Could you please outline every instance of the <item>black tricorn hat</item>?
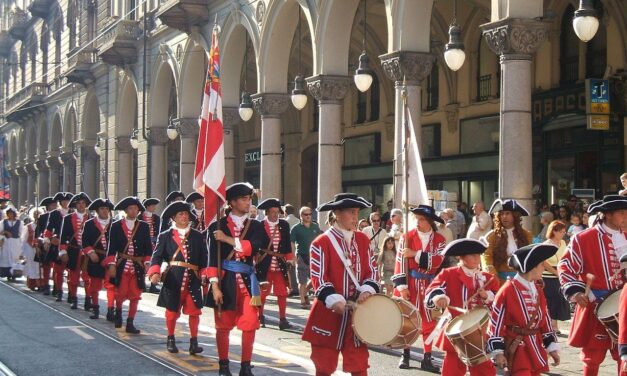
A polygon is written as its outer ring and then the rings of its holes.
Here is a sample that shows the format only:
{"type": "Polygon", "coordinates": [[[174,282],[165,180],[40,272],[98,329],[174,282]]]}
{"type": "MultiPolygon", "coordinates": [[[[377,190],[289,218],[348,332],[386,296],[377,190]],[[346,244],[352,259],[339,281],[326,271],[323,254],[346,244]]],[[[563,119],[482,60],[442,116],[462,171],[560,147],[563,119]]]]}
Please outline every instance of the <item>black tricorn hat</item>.
{"type": "Polygon", "coordinates": [[[66,192],[59,192],[55,194],[56,195],[52,198],[56,201],[69,201],[71,200],[73,196],[72,193],[66,192]]]}
{"type": "Polygon", "coordinates": [[[481,254],[486,251],[487,247],[484,243],[478,240],[468,238],[464,238],[455,240],[448,244],[443,251],[444,256],[461,256],[473,254],[481,254]]]}
{"type": "Polygon", "coordinates": [[[144,206],[145,207],[153,205],[158,205],[160,202],[161,201],[157,198],[145,198],[142,203],[144,206]]]}
{"type": "Polygon", "coordinates": [[[170,203],[171,202],[175,201],[176,199],[180,197],[183,201],[185,198],[185,196],[183,192],[179,191],[171,191],[166,197],[166,202],[170,203]]]}
{"type": "Polygon", "coordinates": [[[364,198],[357,195],[353,193],[341,193],[335,195],[333,200],[323,204],[316,209],[320,212],[340,209],[355,208],[362,209],[369,208],[373,205],[364,198]]]}
{"type": "Polygon", "coordinates": [[[444,223],[443,219],[438,216],[434,208],[428,205],[420,205],[418,206],[410,209],[411,213],[422,215],[432,220],[440,223],[444,223]]]}
{"type": "Polygon", "coordinates": [[[89,196],[84,192],[80,192],[72,197],[71,201],[70,199],[69,207],[73,208],[77,202],[83,200],[85,201],[87,206],[91,205],[91,200],[89,196]]]}
{"type": "Polygon", "coordinates": [[[98,198],[94,200],[93,200],[90,205],[89,204],[88,210],[92,211],[96,211],[98,209],[102,207],[107,207],[111,210],[113,210],[114,206],[109,199],[98,198]]]}
{"type": "Polygon", "coordinates": [[[515,251],[509,259],[509,266],[523,273],[527,273],[541,263],[556,254],[558,250],[558,247],[550,244],[541,243],[539,244],[532,244],[521,248],[515,251]]]}
{"type": "Polygon", "coordinates": [[[128,206],[134,205],[138,206],[139,210],[141,211],[145,211],[145,208],[137,197],[133,196],[129,196],[122,199],[115,205],[114,209],[117,210],[126,210],[128,206]]]}
{"type": "Polygon", "coordinates": [[[175,201],[170,204],[166,207],[162,213],[162,218],[167,219],[173,218],[177,213],[182,212],[188,212],[190,216],[190,220],[195,219],[195,215],[192,213],[190,204],[182,201],[175,201]]]}
{"type": "Polygon", "coordinates": [[[227,202],[231,200],[236,199],[239,197],[248,196],[253,194],[254,187],[250,183],[246,182],[238,182],[226,187],[226,198],[227,202]]]}
{"type": "Polygon", "coordinates": [[[187,196],[185,200],[188,203],[192,203],[197,200],[202,199],[204,199],[203,195],[202,195],[198,192],[194,191],[187,196]]]}
{"type": "Polygon", "coordinates": [[[280,202],[279,199],[273,198],[268,198],[258,204],[257,208],[261,210],[266,210],[271,208],[276,207],[282,210],[282,207],[280,202]]]}
{"type": "Polygon", "coordinates": [[[603,197],[603,199],[595,202],[588,207],[588,213],[593,214],[599,212],[605,213],[617,210],[627,209],[627,197],[619,195],[607,195],[603,197]]]}
{"type": "Polygon", "coordinates": [[[45,197],[44,200],[43,198],[39,204],[39,206],[47,207],[47,206],[56,202],[56,200],[52,197],[45,197]]]}
{"type": "Polygon", "coordinates": [[[529,214],[528,210],[521,205],[516,200],[512,199],[504,199],[506,200],[497,199],[492,205],[489,211],[491,215],[501,211],[519,212],[523,216],[528,216],[529,214]]]}

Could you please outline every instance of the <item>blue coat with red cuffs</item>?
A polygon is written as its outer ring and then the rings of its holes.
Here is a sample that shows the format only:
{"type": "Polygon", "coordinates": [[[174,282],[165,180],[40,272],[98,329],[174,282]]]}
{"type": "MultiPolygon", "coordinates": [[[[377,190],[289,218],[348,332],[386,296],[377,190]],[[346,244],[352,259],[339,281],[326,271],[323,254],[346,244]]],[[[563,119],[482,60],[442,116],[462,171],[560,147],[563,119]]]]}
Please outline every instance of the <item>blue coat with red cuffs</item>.
{"type": "MultiPolygon", "coordinates": [[[[246,223],[249,223],[248,229],[243,238],[240,236],[241,251],[236,251],[232,260],[238,260],[254,267],[253,260],[264,246],[268,244],[269,239],[263,226],[259,221],[252,219],[247,219],[242,230],[242,233],[246,227],[246,223]]],[[[220,288],[223,294],[223,299],[222,310],[236,310],[236,290],[237,286],[236,273],[222,269],[222,275],[220,288]]],[[[213,278],[218,276],[218,272],[217,241],[215,240],[214,233],[217,229],[217,221],[214,221],[209,227],[207,232],[207,240],[209,252],[209,261],[207,270],[205,274],[208,278],[213,278]]],[[[229,216],[220,219],[220,227],[224,234],[232,237],[235,226],[229,216]]],[[[232,246],[226,243],[221,243],[221,260],[224,261],[233,250],[232,246]]],[[[216,307],[213,294],[209,293],[206,298],[205,305],[212,308],[216,307]]],[[[249,294],[251,293],[250,277],[242,273],[241,275],[249,294]]]]}
{"type": "MultiPolygon", "coordinates": [[[[268,236],[268,243],[264,246],[263,250],[269,249],[270,251],[286,255],[286,256],[277,258],[278,264],[281,270],[281,272],[286,281],[288,280],[288,270],[286,261],[293,259],[290,237],[290,227],[288,222],[282,219],[279,219],[278,224],[279,228],[275,233],[271,232],[268,221],[266,220],[261,221],[265,231],[268,236]],[[268,247],[273,237],[279,237],[279,242],[278,249],[274,249],[272,246],[268,247]]],[[[257,276],[260,282],[263,282],[267,280],[267,274],[270,268],[272,261],[272,256],[266,255],[261,261],[256,264],[257,276]]],[[[261,258],[264,253],[259,256],[261,258]]]]}
{"type": "Polygon", "coordinates": [[[203,308],[203,302],[201,282],[201,278],[207,265],[208,255],[205,240],[200,232],[190,228],[187,238],[183,240],[175,230],[163,231],[159,236],[156,247],[151,259],[151,265],[148,271],[148,277],[161,272],[161,264],[166,261],[169,265],[172,261],[185,262],[199,267],[197,273],[189,269],[178,266],[170,266],[168,270],[158,299],[157,305],[172,311],[177,311],[179,307],[184,276],[189,282],[187,287],[197,308],[203,308]],[[181,240],[184,244],[177,254],[181,240]]]}
{"type": "MultiPolygon", "coordinates": [[[[123,218],[112,223],[109,230],[109,242],[108,246],[107,257],[104,262],[106,265],[111,264],[116,264],[116,272],[115,285],[119,287],[126,263],[131,260],[120,260],[118,253],[123,253],[128,254],[128,249],[126,246],[128,242],[125,223],[126,219],[123,218]]],[[[136,220],[134,225],[138,227],[132,239],[134,250],[134,256],[143,258],[144,262],[149,262],[152,255],[152,241],[151,243],[148,224],[140,220],[136,220]]],[[[145,287],[145,272],[143,263],[133,262],[138,288],[142,291],[145,287]]]]}
{"type": "MultiPolygon", "coordinates": [[[[60,238],[64,215],[61,209],[56,209],[48,213],[48,218],[44,232],[43,237],[50,239],[55,238],[60,239],[60,238]]],[[[59,247],[55,245],[51,244],[49,250],[47,258],[51,263],[53,261],[58,264],[62,262],[58,259],[59,247]]]]}
{"type": "Polygon", "coordinates": [[[66,215],[63,219],[60,236],[59,252],[67,252],[69,261],[67,263],[66,267],[71,270],[78,268],[79,258],[82,250],[81,241],[81,231],[82,233],[84,223],[89,219],[89,212],[86,211],[83,216],[82,221],[76,212],[66,215]]]}
{"type": "Polygon", "coordinates": [[[97,218],[92,218],[85,222],[82,234],[82,251],[84,255],[88,255],[92,250],[97,253],[99,260],[98,262],[93,262],[89,258],[87,266],[87,271],[89,276],[95,278],[105,278],[105,272],[104,261],[107,254],[107,246],[109,242],[109,229],[111,222],[104,227],[102,225],[97,218]]]}

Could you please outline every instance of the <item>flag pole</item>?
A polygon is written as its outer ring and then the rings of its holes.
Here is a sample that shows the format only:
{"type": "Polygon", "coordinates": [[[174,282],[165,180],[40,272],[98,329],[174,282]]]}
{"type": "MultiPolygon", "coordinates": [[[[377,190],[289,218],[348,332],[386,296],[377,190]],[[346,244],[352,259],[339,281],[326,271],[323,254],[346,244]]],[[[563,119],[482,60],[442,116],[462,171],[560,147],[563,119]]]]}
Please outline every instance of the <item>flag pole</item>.
{"type": "Polygon", "coordinates": [[[404,134],[403,141],[403,176],[404,184],[403,197],[405,213],[405,235],[409,230],[409,190],[408,183],[409,179],[408,166],[408,150],[409,152],[408,137],[409,134],[407,118],[408,114],[407,109],[407,102],[406,79],[404,75],[403,80],[403,85],[401,91],[401,96],[403,104],[403,130],[404,134]]]}

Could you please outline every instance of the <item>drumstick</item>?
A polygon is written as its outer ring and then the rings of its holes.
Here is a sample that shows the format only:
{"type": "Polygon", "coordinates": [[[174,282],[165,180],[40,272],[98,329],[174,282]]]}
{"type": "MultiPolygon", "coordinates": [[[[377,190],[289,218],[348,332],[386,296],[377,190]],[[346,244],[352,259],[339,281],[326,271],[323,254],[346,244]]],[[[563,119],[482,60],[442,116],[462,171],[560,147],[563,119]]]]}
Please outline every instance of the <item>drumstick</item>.
{"type": "Polygon", "coordinates": [[[595,279],[595,275],[591,274],[592,273],[587,273],[586,276],[587,281],[586,284],[584,296],[588,296],[590,292],[591,285],[594,279],[595,279]]]}
{"type": "Polygon", "coordinates": [[[493,276],[484,284],[472,295],[466,300],[466,302],[470,302],[471,301],[479,294],[480,290],[484,288],[486,286],[490,284],[495,277],[493,276]]]}
{"type": "Polygon", "coordinates": [[[469,311],[466,309],[454,306],[449,305],[447,308],[450,310],[451,309],[455,310],[461,313],[466,313],[469,311]]]}

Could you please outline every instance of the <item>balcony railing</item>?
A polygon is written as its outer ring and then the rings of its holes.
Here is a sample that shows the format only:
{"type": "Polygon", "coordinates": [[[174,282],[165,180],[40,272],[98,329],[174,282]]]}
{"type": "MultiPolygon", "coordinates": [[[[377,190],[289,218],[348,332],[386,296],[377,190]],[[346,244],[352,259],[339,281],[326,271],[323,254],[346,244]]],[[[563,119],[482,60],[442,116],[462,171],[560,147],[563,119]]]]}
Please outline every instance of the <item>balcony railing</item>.
{"type": "Polygon", "coordinates": [[[137,60],[137,50],[136,45],[138,38],[143,34],[137,21],[129,20],[116,20],[115,23],[106,28],[104,35],[99,41],[97,48],[99,57],[107,64],[117,65],[134,64],[137,60]]]}
{"type": "Polygon", "coordinates": [[[492,74],[488,74],[479,77],[478,86],[478,101],[485,101],[491,98],[492,94],[492,74]]]}
{"type": "Polygon", "coordinates": [[[20,111],[24,110],[33,105],[42,103],[49,92],[49,88],[47,84],[43,83],[31,83],[20,90],[12,96],[7,99],[6,104],[6,110],[5,117],[10,117],[20,111]]]}
{"type": "Polygon", "coordinates": [[[97,62],[98,56],[96,50],[90,48],[86,48],[79,51],[75,50],[70,52],[68,58],[68,63],[67,68],[64,74],[68,82],[75,83],[86,84],[93,81],[94,77],[91,71],[91,66],[97,62]]]}
{"type": "Polygon", "coordinates": [[[163,24],[176,29],[189,33],[192,26],[206,25],[209,20],[209,12],[207,2],[206,0],[162,0],[159,11],[156,14],[163,24]]]}
{"type": "Polygon", "coordinates": [[[564,84],[573,83],[577,81],[579,76],[579,59],[578,55],[573,57],[563,58],[562,57],[560,67],[560,83],[564,84]]]}
{"type": "Polygon", "coordinates": [[[26,31],[29,25],[29,17],[27,12],[21,9],[17,8],[9,12],[9,18],[8,22],[9,28],[8,30],[10,35],[15,39],[23,40],[26,34],[26,31]]]}

